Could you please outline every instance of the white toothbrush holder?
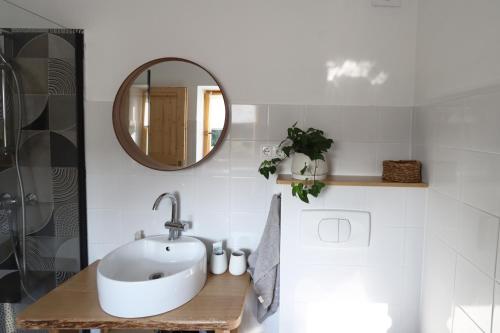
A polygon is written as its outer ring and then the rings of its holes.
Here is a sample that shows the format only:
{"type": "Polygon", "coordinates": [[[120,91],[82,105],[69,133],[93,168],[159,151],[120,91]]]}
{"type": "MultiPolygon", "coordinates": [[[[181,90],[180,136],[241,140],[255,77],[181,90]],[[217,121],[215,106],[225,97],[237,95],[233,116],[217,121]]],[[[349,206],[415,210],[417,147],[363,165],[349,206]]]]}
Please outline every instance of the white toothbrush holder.
{"type": "Polygon", "coordinates": [[[210,264],[210,270],[212,273],[217,275],[222,274],[226,272],[228,267],[227,256],[225,249],[222,254],[217,254],[213,253],[211,257],[210,264]]]}
{"type": "Polygon", "coordinates": [[[232,252],[230,259],[229,267],[229,271],[231,274],[236,276],[241,275],[245,273],[247,268],[247,264],[246,257],[244,252],[240,250],[237,250],[232,252]]]}

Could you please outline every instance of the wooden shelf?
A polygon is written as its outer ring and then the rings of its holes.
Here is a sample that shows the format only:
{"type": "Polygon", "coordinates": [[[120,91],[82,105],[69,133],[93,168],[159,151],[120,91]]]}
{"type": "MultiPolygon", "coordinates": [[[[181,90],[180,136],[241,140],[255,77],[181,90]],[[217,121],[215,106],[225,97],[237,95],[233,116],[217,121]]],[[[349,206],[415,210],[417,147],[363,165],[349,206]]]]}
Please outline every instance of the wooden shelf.
{"type": "MultiPolygon", "coordinates": [[[[112,316],[104,312],[99,306],[96,279],[97,261],[79,273],[29,306],[17,316],[16,323],[18,328],[29,329],[48,329],[52,333],[58,333],[58,330],[99,328],[105,332],[109,329],[151,329],[183,331],[215,330],[216,333],[236,333],[241,322],[246,295],[250,284],[250,277],[248,273],[240,276],[233,276],[228,273],[217,275],[209,274],[205,285],[199,294],[187,303],[178,308],[159,315],[140,318],[121,318],[112,316]]],[[[170,292],[167,290],[159,290],[159,292],[170,292]]]]}
{"type": "MultiPolygon", "coordinates": [[[[425,188],[429,186],[425,183],[400,183],[384,181],[381,176],[340,176],[330,175],[325,180],[321,180],[327,185],[342,186],[368,186],[391,187],[404,187],[421,188],[425,188]]],[[[293,179],[291,175],[285,174],[279,174],[277,180],[277,184],[290,184],[300,182],[304,182],[306,181],[293,179]]]]}

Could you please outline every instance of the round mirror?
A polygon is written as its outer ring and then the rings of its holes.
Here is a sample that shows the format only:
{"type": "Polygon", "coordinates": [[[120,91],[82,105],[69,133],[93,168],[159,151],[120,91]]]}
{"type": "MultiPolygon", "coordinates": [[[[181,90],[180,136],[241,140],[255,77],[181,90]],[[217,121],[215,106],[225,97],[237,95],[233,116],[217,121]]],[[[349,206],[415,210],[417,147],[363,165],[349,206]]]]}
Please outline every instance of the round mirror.
{"type": "Polygon", "coordinates": [[[113,108],[113,124],[116,135],[121,145],[132,158],[145,166],[159,170],[177,170],[191,167],[212,155],[222,143],[229,123],[229,103],[221,86],[212,74],[201,66],[188,60],[177,58],[161,58],[149,62],[134,70],[123,82],[116,96],[113,108]]]}

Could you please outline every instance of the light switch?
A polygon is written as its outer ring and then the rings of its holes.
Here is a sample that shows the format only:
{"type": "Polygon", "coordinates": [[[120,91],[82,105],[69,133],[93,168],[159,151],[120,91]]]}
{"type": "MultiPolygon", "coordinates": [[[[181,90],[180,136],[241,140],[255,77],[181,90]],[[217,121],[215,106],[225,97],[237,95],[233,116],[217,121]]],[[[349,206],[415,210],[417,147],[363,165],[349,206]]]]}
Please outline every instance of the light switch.
{"type": "Polygon", "coordinates": [[[383,7],[401,7],[401,0],[371,0],[372,6],[383,7]]]}

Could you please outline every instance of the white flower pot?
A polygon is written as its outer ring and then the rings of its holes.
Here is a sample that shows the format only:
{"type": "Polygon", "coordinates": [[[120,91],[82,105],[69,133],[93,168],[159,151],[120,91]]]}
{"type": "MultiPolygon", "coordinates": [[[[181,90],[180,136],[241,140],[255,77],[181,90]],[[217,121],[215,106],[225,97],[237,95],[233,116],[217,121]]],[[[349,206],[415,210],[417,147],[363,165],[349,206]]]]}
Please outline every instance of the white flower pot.
{"type": "Polygon", "coordinates": [[[321,180],[325,179],[328,173],[328,169],[326,161],[321,160],[316,160],[312,161],[307,155],[300,153],[294,153],[292,157],[292,165],[291,169],[293,178],[301,180],[309,179],[313,179],[313,175],[316,168],[316,180],[321,180]],[[302,175],[301,171],[304,167],[307,166],[305,171],[302,175]]]}

